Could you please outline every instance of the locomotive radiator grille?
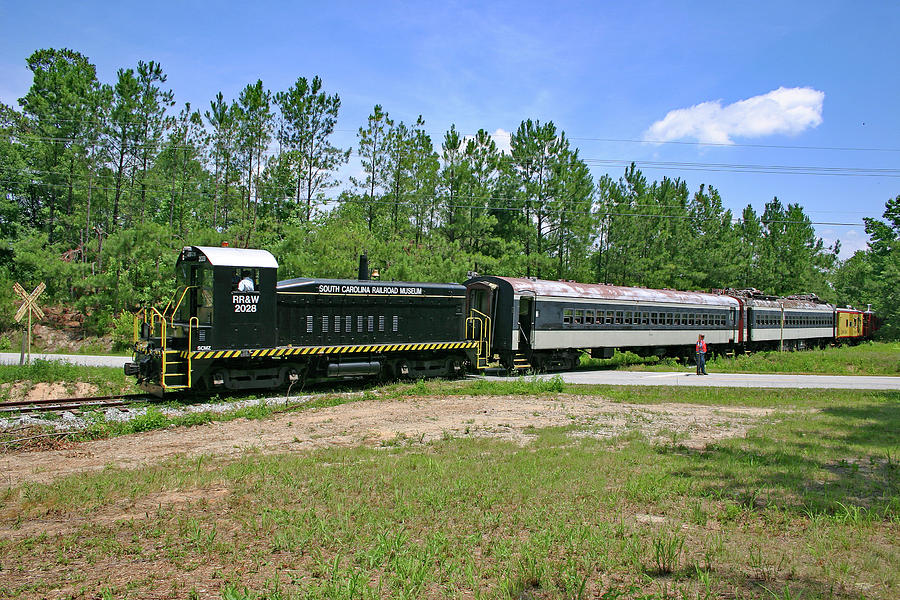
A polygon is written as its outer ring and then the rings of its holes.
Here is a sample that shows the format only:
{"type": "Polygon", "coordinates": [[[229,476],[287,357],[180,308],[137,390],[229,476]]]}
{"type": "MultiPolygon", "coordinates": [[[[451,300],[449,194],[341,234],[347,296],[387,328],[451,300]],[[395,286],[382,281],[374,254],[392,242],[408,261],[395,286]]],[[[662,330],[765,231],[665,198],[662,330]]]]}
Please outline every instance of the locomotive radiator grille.
{"type": "MultiPolygon", "coordinates": [[[[403,344],[356,345],[344,346],[317,346],[259,349],[249,351],[249,356],[253,358],[276,357],[303,355],[368,353],[375,352],[391,352],[429,350],[468,349],[477,347],[477,342],[467,341],[460,342],[411,343],[403,344]]],[[[182,358],[203,359],[236,358],[242,355],[243,350],[222,350],[218,351],[205,351],[181,352],[182,358]]]]}

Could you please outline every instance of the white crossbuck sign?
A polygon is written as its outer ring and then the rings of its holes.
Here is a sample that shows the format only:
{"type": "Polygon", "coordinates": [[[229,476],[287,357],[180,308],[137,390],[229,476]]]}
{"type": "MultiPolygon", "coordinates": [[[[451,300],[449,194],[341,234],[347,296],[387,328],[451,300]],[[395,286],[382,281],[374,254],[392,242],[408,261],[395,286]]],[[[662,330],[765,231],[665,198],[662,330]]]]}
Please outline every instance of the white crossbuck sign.
{"type": "Polygon", "coordinates": [[[46,288],[46,286],[42,281],[33,291],[30,296],[19,283],[15,283],[13,287],[14,291],[23,299],[23,303],[14,316],[16,322],[20,322],[27,312],[31,312],[39,319],[45,317],[43,312],[36,302],[37,299],[46,288]]]}
{"type": "Polygon", "coordinates": [[[31,341],[32,315],[40,319],[44,318],[44,313],[37,304],[37,299],[47,287],[42,281],[29,295],[20,284],[16,282],[13,287],[14,292],[23,299],[23,303],[14,316],[16,322],[21,322],[25,315],[28,314],[27,335],[23,335],[23,342],[22,355],[20,360],[20,364],[24,364],[25,352],[25,338],[27,337],[28,362],[30,365],[31,359],[31,341]]]}

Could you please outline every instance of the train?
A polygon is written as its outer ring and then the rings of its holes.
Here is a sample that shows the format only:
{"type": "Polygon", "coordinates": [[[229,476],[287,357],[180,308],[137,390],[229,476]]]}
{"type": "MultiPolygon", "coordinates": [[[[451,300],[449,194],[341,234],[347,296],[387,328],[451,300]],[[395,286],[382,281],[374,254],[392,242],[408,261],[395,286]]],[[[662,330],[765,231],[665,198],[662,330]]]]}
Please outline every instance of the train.
{"type": "Polygon", "coordinates": [[[753,290],[719,290],[694,292],[522,278],[474,275],[462,284],[384,281],[372,279],[363,256],[357,279],[296,278],[278,281],[278,261],[267,250],[185,245],[175,263],[175,290],[164,308],[146,307],[135,315],[133,357],[123,368],[144,390],[159,395],[190,390],[238,390],[283,388],[302,382],[353,377],[399,378],[456,377],[497,364],[512,372],[567,370],[575,368],[586,351],[593,357],[611,357],[616,350],[659,356],[691,356],[698,334],[703,332],[711,353],[744,352],[766,349],[801,349],[870,339],[879,325],[874,311],[836,307],[812,295],[775,297],[753,290]]]}

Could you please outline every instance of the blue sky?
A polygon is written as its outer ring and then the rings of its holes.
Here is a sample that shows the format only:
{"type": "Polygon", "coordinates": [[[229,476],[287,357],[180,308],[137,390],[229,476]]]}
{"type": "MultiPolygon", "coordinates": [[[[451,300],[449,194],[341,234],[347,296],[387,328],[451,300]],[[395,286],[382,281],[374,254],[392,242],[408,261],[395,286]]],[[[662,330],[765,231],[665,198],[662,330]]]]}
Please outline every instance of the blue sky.
{"type": "Polygon", "coordinates": [[[40,47],[70,47],[90,57],[102,82],[114,82],[116,70],[144,60],[161,61],[178,102],[204,109],[219,90],[229,99],[260,77],[271,91],[284,90],[300,76],[321,76],[328,91],[340,94],[343,105],[335,142],[345,147],[356,144],[356,132],[377,102],[396,120],[411,122],[421,113],[437,147],[451,123],[466,134],[481,128],[498,133],[498,143],[525,118],[554,121],[572,140],[597,175],[621,176],[624,168],[608,161],[637,161],[649,178],[683,177],[694,192],[702,182],[718,187],[728,207],[738,212],[749,203],[759,211],[773,197],[802,204],[827,242],[840,238],[844,256],[865,245],[862,216],[880,217],[886,200],[900,194],[900,74],[896,39],[900,28],[900,2],[799,2],[492,2],[488,3],[314,2],[207,3],[189,2],[0,2],[0,101],[14,105],[31,84],[24,58],[40,47]],[[759,165],[831,168],[847,174],[849,169],[889,169],[876,176],[750,173],[710,165],[759,165]],[[657,164],[674,162],[695,164],[660,170],[657,164]]]}

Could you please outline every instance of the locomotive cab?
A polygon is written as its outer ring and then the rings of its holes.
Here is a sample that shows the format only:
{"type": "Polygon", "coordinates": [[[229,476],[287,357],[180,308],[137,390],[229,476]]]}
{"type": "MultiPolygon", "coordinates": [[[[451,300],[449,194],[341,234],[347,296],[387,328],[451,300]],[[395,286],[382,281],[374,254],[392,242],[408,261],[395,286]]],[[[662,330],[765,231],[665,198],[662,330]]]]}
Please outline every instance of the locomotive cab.
{"type": "Polygon", "coordinates": [[[263,250],[189,246],[184,248],[176,264],[177,289],[176,295],[180,296],[174,312],[173,324],[177,327],[182,338],[187,337],[190,343],[183,348],[189,350],[270,348],[275,342],[275,286],[277,278],[277,262],[269,252],[263,250]]]}
{"type": "Polygon", "coordinates": [[[159,392],[194,387],[193,377],[203,374],[202,363],[197,364],[196,354],[238,350],[242,353],[274,345],[277,337],[275,291],[278,263],[269,252],[261,250],[194,246],[186,246],[182,250],[176,263],[175,291],[164,309],[148,308],[140,312],[135,329],[135,361],[125,365],[126,374],[137,376],[139,381],[148,391],[159,392]]]}

